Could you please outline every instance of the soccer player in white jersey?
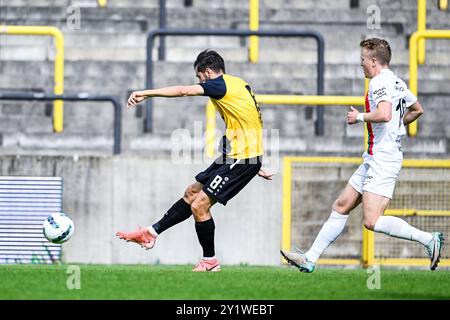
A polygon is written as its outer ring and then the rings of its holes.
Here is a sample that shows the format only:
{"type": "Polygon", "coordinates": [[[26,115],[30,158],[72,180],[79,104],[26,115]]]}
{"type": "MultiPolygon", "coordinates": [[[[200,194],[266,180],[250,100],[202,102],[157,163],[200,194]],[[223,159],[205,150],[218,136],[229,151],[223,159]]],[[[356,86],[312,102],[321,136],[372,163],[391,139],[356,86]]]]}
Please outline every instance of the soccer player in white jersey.
{"type": "Polygon", "coordinates": [[[365,113],[359,113],[353,106],[347,115],[347,122],[351,125],[361,122],[366,122],[369,136],[368,148],[363,155],[363,162],[351,177],[343,191],[334,203],[330,217],[322,227],[312,246],[306,253],[281,251],[285,259],[303,272],[312,273],[320,256],[330,244],[334,242],[343,230],[349,214],[355,207],[362,203],[364,225],[368,229],[394,237],[417,242],[425,246],[427,254],[431,262],[430,269],[435,270],[439,261],[444,239],[443,233],[439,232],[428,233],[417,229],[398,217],[383,215],[392,197],[395,185],[401,169],[403,157],[401,143],[402,136],[406,134],[405,125],[414,121],[423,114],[423,109],[417,99],[402,80],[397,77],[389,68],[391,53],[390,46],[386,40],[373,38],[361,41],[361,63],[365,76],[370,79],[369,87],[365,102],[365,113]]]}

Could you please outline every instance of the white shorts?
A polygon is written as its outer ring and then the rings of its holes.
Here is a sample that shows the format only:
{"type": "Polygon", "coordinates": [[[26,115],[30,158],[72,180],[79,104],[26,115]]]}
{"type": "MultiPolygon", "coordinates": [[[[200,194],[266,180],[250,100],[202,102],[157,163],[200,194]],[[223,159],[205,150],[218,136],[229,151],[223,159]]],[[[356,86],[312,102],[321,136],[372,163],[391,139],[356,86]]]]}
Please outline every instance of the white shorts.
{"type": "Polygon", "coordinates": [[[391,161],[387,162],[376,160],[371,157],[367,157],[354,173],[349,180],[350,185],[358,192],[361,194],[366,191],[392,199],[393,192],[402,166],[402,161],[391,161]]]}

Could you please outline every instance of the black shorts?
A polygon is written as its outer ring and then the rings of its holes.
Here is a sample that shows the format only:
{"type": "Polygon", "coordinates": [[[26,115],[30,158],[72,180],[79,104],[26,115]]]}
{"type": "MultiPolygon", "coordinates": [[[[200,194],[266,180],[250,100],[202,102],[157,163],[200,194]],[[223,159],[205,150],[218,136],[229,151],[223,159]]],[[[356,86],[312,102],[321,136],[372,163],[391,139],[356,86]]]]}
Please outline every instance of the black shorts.
{"type": "Polygon", "coordinates": [[[206,170],[196,175],[195,179],[200,183],[204,185],[203,190],[209,197],[224,205],[232,198],[242,190],[259,171],[262,165],[262,157],[260,156],[254,158],[242,159],[234,159],[221,156],[214,161],[206,170]]]}

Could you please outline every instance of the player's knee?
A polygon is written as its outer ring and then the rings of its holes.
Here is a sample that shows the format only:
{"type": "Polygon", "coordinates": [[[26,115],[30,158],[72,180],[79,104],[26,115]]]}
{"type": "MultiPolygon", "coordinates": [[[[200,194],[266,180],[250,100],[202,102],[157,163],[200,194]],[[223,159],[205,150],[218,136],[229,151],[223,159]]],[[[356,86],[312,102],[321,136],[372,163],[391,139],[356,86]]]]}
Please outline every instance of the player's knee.
{"type": "Polygon", "coordinates": [[[196,221],[204,219],[207,215],[208,217],[208,206],[203,202],[196,199],[191,204],[191,209],[193,213],[194,217],[196,221]]]}
{"type": "Polygon", "coordinates": [[[192,204],[194,201],[199,192],[198,190],[191,185],[185,190],[185,192],[183,198],[188,204],[192,204]]]}
{"type": "Polygon", "coordinates": [[[349,210],[349,205],[347,200],[339,198],[333,203],[332,207],[332,211],[333,210],[341,214],[348,214],[349,210]]]}

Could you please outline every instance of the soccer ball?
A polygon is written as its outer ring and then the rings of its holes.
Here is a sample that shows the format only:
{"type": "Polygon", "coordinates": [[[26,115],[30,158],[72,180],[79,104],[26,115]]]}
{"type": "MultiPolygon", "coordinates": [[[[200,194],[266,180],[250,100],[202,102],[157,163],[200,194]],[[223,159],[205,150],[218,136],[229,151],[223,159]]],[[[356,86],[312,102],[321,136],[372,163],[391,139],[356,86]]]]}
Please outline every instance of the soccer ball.
{"type": "Polygon", "coordinates": [[[45,220],[43,224],[43,234],[50,242],[60,244],[65,242],[70,239],[73,234],[74,230],[74,224],[71,218],[66,215],[67,214],[61,213],[51,213],[45,220]]]}

